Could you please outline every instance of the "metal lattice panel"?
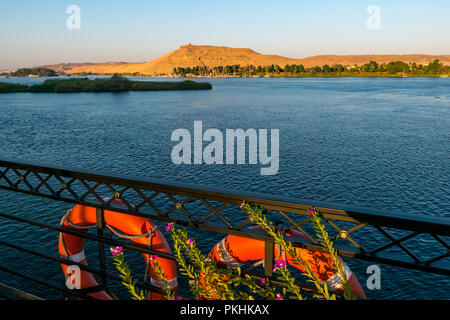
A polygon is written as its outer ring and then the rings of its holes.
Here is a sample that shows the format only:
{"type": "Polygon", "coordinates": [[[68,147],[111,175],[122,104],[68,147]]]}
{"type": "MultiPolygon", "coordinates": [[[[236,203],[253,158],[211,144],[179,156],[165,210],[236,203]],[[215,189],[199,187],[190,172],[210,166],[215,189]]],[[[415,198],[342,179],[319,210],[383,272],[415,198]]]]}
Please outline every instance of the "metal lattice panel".
{"type": "Polygon", "coordinates": [[[315,236],[307,209],[313,206],[322,214],[331,237],[335,241],[339,254],[344,257],[355,258],[383,263],[441,274],[450,275],[450,248],[446,238],[450,237],[450,223],[448,218],[431,217],[420,215],[406,215],[393,213],[365,212],[351,208],[337,209],[333,206],[321,203],[254,193],[246,193],[174,183],[100,173],[9,161],[0,161],[0,188],[13,191],[57,200],[146,217],[160,221],[173,222],[197,228],[225,234],[232,234],[267,241],[273,241],[270,237],[250,231],[244,228],[252,223],[239,206],[243,200],[250,201],[265,209],[268,218],[280,220],[288,230],[295,230],[302,233],[307,239],[295,241],[295,245],[314,250],[323,250],[315,236]],[[411,243],[423,236],[428,236],[428,249],[418,253],[413,251],[411,243]],[[114,204],[114,199],[120,199],[126,207],[114,204]]]}

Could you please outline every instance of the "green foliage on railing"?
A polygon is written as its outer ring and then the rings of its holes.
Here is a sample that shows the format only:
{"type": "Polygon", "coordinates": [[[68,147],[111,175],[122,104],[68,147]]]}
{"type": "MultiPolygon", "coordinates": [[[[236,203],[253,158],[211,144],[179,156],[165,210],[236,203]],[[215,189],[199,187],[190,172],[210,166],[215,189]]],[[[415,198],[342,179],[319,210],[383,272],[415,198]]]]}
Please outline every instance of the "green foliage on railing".
{"type": "Polygon", "coordinates": [[[372,61],[362,65],[358,65],[348,66],[340,64],[336,64],[319,66],[313,66],[306,68],[301,64],[287,64],[283,67],[278,65],[266,65],[262,66],[246,65],[230,65],[209,67],[207,66],[177,67],[172,69],[172,75],[177,76],[213,76],[218,77],[223,76],[246,77],[258,76],[283,77],[319,77],[323,76],[344,77],[356,77],[360,76],[369,77],[392,76],[401,76],[405,75],[412,76],[433,76],[441,74],[450,74],[450,65],[445,66],[437,59],[427,64],[407,63],[400,61],[393,61],[386,63],[379,63],[372,61]]]}
{"type": "Polygon", "coordinates": [[[123,247],[118,247],[114,248],[110,248],[113,255],[113,263],[116,267],[119,272],[119,276],[122,280],[121,282],[127,289],[131,296],[132,300],[145,300],[146,298],[143,291],[136,288],[136,284],[137,280],[133,280],[130,269],[127,263],[125,262],[124,258],[123,247]]]}
{"type": "MultiPolygon", "coordinates": [[[[302,289],[298,284],[288,268],[287,261],[282,259],[275,261],[274,274],[283,285],[282,291],[271,283],[270,279],[264,278],[257,283],[249,274],[243,274],[240,268],[235,268],[219,266],[216,261],[203,254],[197,246],[195,240],[191,239],[184,228],[176,228],[173,223],[169,223],[165,230],[170,233],[173,243],[174,255],[178,264],[178,272],[187,277],[191,292],[196,300],[202,299],[223,300],[253,300],[258,298],[273,300],[291,299],[304,300],[302,289]]],[[[303,261],[298,251],[267,218],[258,206],[242,202],[241,208],[249,215],[251,221],[263,229],[280,246],[281,250],[289,255],[293,264],[302,267],[302,275],[306,277],[308,282],[313,284],[316,290],[312,298],[331,300],[335,300],[337,295],[329,292],[326,284],[317,277],[307,262],[303,261]]],[[[317,237],[332,261],[336,272],[340,274],[343,283],[344,299],[357,299],[351,292],[351,287],[344,272],[342,263],[337,255],[319,212],[314,209],[309,209],[317,237]]],[[[115,264],[120,273],[123,283],[134,299],[146,299],[142,292],[134,288],[137,281],[133,281],[128,265],[123,261],[123,251],[114,256],[115,264]]],[[[176,300],[174,291],[167,285],[167,278],[160,266],[155,260],[156,256],[152,256],[154,271],[162,281],[166,283],[163,289],[165,297],[169,300],[176,300]]]]}

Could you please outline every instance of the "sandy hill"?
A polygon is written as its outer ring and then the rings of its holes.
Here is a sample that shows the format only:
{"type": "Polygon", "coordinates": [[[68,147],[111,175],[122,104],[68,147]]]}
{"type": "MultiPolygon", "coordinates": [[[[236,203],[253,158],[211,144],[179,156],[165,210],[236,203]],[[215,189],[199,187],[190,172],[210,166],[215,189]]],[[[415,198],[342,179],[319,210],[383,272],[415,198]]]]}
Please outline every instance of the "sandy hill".
{"type": "Polygon", "coordinates": [[[234,48],[219,46],[204,46],[188,44],[180,47],[180,48],[165,55],[148,62],[138,63],[115,62],[101,63],[62,64],[46,66],[57,71],[63,71],[70,74],[86,72],[97,73],[138,73],[144,75],[171,74],[174,67],[182,67],[205,66],[209,67],[231,65],[237,64],[244,65],[264,66],[274,64],[283,67],[287,64],[302,64],[306,67],[340,64],[351,66],[356,64],[361,65],[369,62],[372,60],[381,63],[399,60],[409,63],[427,64],[437,58],[446,65],[450,65],[450,55],[426,55],[420,54],[398,55],[323,55],[310,57],[302,59],[295,59],[274,55],[269,55],[261,54],[247,48],[234,48]]]}

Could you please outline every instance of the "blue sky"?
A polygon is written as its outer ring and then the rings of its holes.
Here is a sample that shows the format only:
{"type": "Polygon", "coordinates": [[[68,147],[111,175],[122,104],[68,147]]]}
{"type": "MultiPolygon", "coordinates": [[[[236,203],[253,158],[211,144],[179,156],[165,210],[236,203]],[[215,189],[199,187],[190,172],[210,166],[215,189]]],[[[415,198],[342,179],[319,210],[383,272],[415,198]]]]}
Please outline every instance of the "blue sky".
{"type": "Polygon", "coordinates": [[[377,54],[388,53],[403,54],[407,53],[450,54],[450,0],[431,0],[425,1],[407,0],[340,0],[303,1],[299,0],[258,1],[170,0],[159,1],[149,0],[42,0],[38,1],[20,0],[0,0],[0,69],[66,62],[145,61],[155,58],[190,42],[194,44],[222,45],[234,47],[248,47],[260,53],[281,55],[294,58],[325,54],[377,54]],[[81,10],[81,29],[71,31],[65,26],[69,15],[65,11],[69,5],[78,5],[81,10]],[[378,5],[381,15],[379,30],[369,30],[365,24],[369,16],[366,11],[369,5],[378,5]]]}

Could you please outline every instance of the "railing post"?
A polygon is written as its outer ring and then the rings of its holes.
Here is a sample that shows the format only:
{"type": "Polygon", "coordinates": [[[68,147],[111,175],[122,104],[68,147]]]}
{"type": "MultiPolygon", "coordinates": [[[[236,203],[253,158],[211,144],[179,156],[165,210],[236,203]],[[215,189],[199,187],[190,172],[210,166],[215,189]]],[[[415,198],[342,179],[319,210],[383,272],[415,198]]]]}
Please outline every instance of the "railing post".
{"type": "Polygon", "coordinates": [[[104,288],[106,288],[106,267],[105,262],[104,243],[103,241],[105,224],[104,219],[104,210],[102,209],[96,208],[96,216],[97,228],[97,232],[100,238],[98,242],[98,251],[99,255],[100,269],[102,273],[101,278],[101,283],[104,288]]]}
{"type": "Polygon", "coordinates": [[[264,268],[265,276],[267,277],[271,277],[273,273],[274,252],[274,241],[272,237],[270,240],[265,240],[265,249],[264,264],[264,268]]]}

